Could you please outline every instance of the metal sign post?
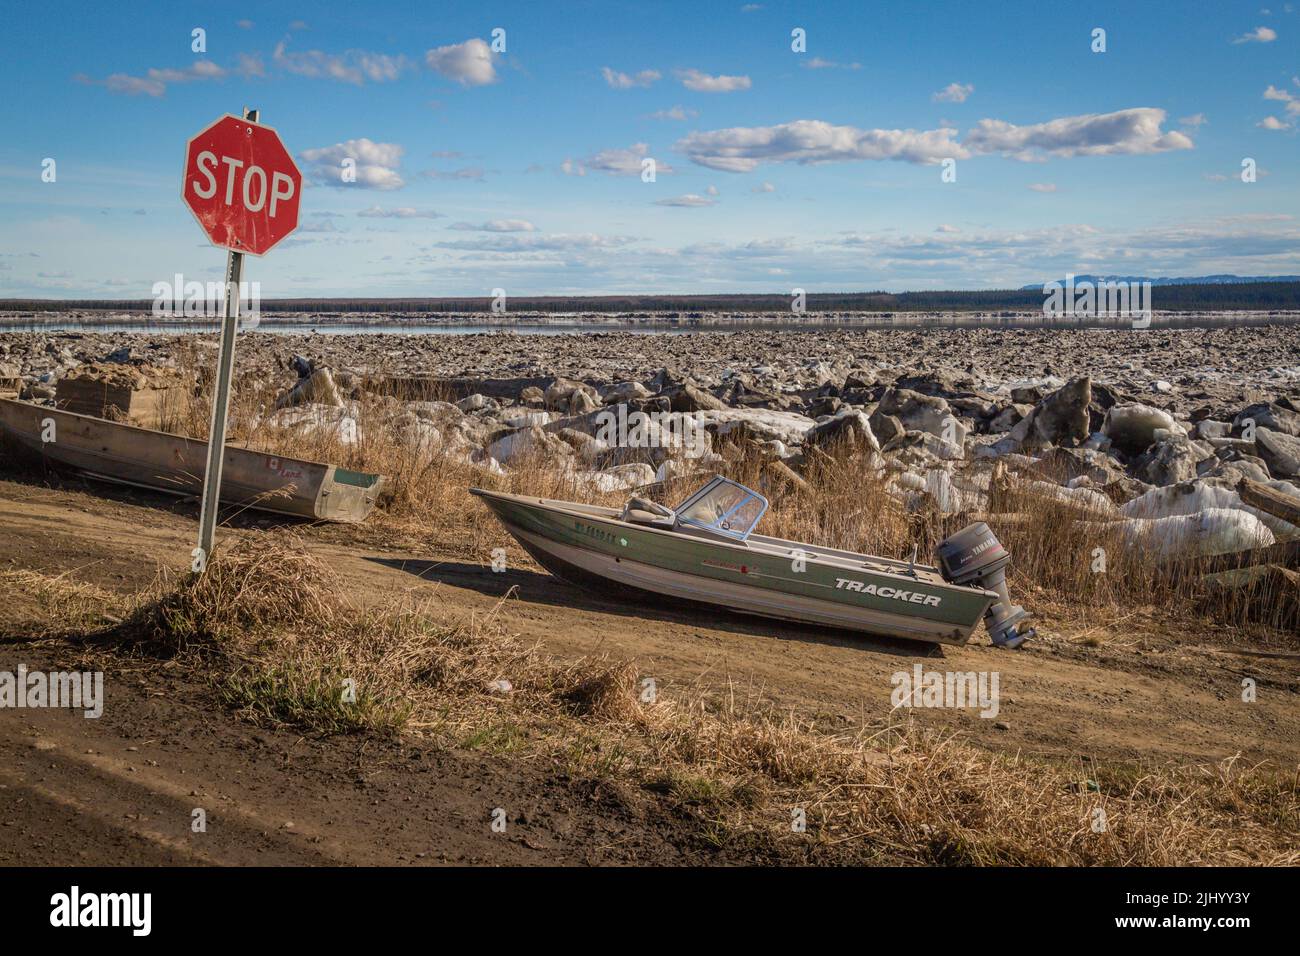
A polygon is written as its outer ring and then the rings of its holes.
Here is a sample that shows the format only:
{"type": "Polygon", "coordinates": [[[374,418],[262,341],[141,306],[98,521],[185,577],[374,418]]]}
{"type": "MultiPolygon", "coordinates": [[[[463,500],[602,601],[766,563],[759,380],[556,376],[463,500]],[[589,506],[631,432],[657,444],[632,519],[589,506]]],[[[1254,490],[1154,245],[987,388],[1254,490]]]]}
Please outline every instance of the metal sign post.
{"type": "Polygon", "coordinates": [[[226,429],[233,372],[240,300],[240,287],[244,253],[229,251],[226,271],[225,304],[221,332],[216,385],[213,403],[200,517],[198,545],[194,552],[193,570],[202,574],[213,548],[218,514],[226,429]]]}
{"type": "Polygon", "coordinates": [[[233,115],[222,116],[188,141],[181,196],[212,244],[228,251],[221,337],[203,489],[198,545],[192,552],[194,572],[204,572],[212,556],[220,501],[227,425],[240,311],[242,270],[245,255],[262,256],[298,227],[303,180],[300,172],[276,131],[259,123],[258,110],[244,109],[242,119],[233,115]]]}
{"type": "MultiPolygon", "coordinates": [[[[234,365],[236,336],[239,319],[240,293],[244,253],[231,250],[228,254],[225,288],[225,298],[221,331],[216,386],[214,395],[200,517],[198,544],[194,551],[192,568],[195,573],[205,572],[208,559],[213,551],[219,507],[226,430],[234,365]]],[[[245,120],[254,123],[258,121],[258,111],[245,108],[243,115],[245,120]]]]}

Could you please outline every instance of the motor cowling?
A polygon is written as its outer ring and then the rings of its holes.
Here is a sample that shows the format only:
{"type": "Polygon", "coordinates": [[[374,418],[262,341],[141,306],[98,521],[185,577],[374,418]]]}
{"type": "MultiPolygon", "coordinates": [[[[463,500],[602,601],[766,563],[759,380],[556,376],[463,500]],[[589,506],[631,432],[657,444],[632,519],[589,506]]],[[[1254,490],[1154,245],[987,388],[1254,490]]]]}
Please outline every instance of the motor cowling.
{"type": "Polygon", "coordinates": [[[1007,589],[1005,574],[1011,556],[986,523],[976,521],[940,542],[936,549],[936,558],[943,577],[950,583],[994,591],[1001,597],[991,605],[983,618],[995,646],[1016,648],[1035,635],[1034,629],[1019,626],[1030,616],[1022,607],[1012,604],[1007,589]]]}

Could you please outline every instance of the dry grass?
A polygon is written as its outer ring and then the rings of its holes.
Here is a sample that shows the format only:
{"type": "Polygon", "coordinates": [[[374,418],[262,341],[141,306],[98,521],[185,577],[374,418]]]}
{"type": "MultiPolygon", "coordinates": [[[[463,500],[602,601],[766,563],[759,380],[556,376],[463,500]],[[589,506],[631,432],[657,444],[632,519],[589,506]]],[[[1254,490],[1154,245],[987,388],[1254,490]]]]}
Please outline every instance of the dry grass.
{"type": "Polygon", "coordinates": [[[304,629],[333,630],[343,623],[344,610],[330,591],[339,587],[330,570],[304,550],[300,542],[273,543],[269,536],[256,535],[224,548],[209,573],[199,576],[187,574],[178,582],[170,572],[163,571],[151,597],[141,602],[128,621],[128,629],[146,642],[156,643],[177,654],[197,649],[222,651],[257,640],[258,634],[278,630],[304,629]]]}
{"type": "MultiPolygon", "coordinates": [[[[905,559],[916,546],[920,561],[927,561],[938,541],[975,518],[987,521],[1014,556],[1009,579],[1014,596],[1029,607],[1069,607],[1096,626],[1120,622],[1136,605],[1186,609],[1199,638],[1296,646],[1300,627],[1300,600],[1276,577],[1264,577],[1233,589],[1209,584],[1195,573],[1172,574],[1146,552],[1125,545],[1116,525],[1098,521],[1099,516],[1027,491],[1023,480],[1012,477],[997,487],[988,512],[939,515],[933,510],[908,514],[884,477],[873,472],[863,460],[830,448],[831,454],[814,456],[804,468],[805,489],[775,494],[763,472],[768,461],[750,445],[724,443],[722,473],[749,486],[767,489],[774,502],[761,528],[766,534],[865,553],[905,559]],[[1096,570],[1100,552],[1104,552],[1105,571],[1096,570]]],[[[356,442],[344,444],[330,431],[271,427],[263,421],[279,389],[260,381],[239,389],[232,413],[232,439],[275,454],[333,462],[352,469],[387,475],[388,482],[378,510],[358,533],[402,544],[435,540],[441,552],[486,563],[493,548],[505,547],[519,564],[530,560],[466,492],[473,485],[541,497],[621,506],[624,493],[598,493],[555,460],[537,456],[513,462],[507,476],[492,475],[450,453],[444,444],[416,446],[398,436],[394,426],[406,406],[395,397],[360,393],[356,442]]],[[[188,434],[205,435],[209,410],[201,394],[186,407],[171,410],[171,426],[188,434]]],[[[961,464],[959,472],[988,474],[990,463],[961,464]]],[[[675,483],[667,497],[681,494],[685,483],[675,483]]]]}
{"type": "MultiPolygon", "coordinates": [[[[142,642],[208,670],[229,704],[250,721],[298,725],[319,732],[412,732],[452,744],[553,762],[574,775],[629,783],[695,818],[716,840],[813,841],[827,859],[926,864],[1126,865],[1287,864],[1300,860],[1300,796],[1295,775],[1236,763],[1190,767],[1092,763],[993,754],[909,722],[835,734],[788,713],[738,699],[675,699],[647,694],[634,664],[604,660],[560,664],[509,634],[496,616],[452,616],[435,602],[398,597],[381,607],[356,608],[336,579],[298,544],[284,546],[258,534],[217,554],[203,577],[164,582],[140,597],[124,624],[94,632],[97,639],[142,642]],[[791,832],[796,810],[807,820],[806,833],[791,832]],[[503,679],[514,688],[503,695],[490,688],[503,679]]],[[[10,575],[7,582],[62,609],[61,625],[85,622],[80,587],[63,579],[10,575]]]]}
{"type": "MultiPolygon", "coordinates": [[[[535,455],[514,461],[509,476],[494,475],[451,453],[447,427],[440,423],[442,441],[417,442],[398,430],[411,416],[407,403],[394,396],[360,392],[355,407],[355,441],[344,441],[336,429],[277,425],[269,417],[284,386],[253,379],[235,391],[230,412],[228,440],[248,448],[284,456],[331,463],[357,471],[384,475],[387,481],[376,512],[357,533],[404,543],[436,537],[450,553],[482,560],[493,548],[507,544],[493,521],[472,501],[467,489],[476,486],[544,497],[590,499],[591,493],[574,472],[556,468],[557,463],[535,455]]],[[[193,437],[206,438],[210,416],[210,395],[202,388],[187,401],[168,408],[160,427],[193,437]]],[[[191,354],[177,360],[202,381],[206,358],[191,354]]],[[[418,396],[422,401],[448,401],[453,397],[433,389],[418,396]]]]}
{"type": "Polygon", "coordinates": [[[74,578],[72,570],[56,575],[48,575],[28,569],[0,570],[0,593],[6,596],[0,611],[0,639],[40,639],[58,636],[67,632],[83,632],[118,622],[129,606],[120,595],[74,578]]]}
{"type": "Polygon", "coordinates": [[[1103,630],[1145,607],[1162,608],[1169,622],[1199,640],[1234,643],[1248,642],[1297,647],[1300,634],[1300,596],[1277,578],[1268,575],[1233,588],[1219,585],[1200,574],[1210,562],[1189,552],[1160,557],[1149,551],[1126,543],[1116,522],[1101,521],[1098,515],[1022,492],[1013,481],[1002,512],[984,516],[1013,556],[1013,569],[1009,581],[1014,593],[1024,593],[1045,607],[1064,608],[1068,614],[1103,630]]]}
{"type": "Polygon", "coordinates": [[[118,637],[172,654],[196,656],[215,666],[229,701],[251,719],[287,722],[325,732],[356,730],[390,732],[407,726],[420,704],[419,720],[447,727],[464,723],[455,704],[472,690],[477,694],[504,668],[524,671],[538,655],[511,640],[486,647],[477,639],[488,622],[448,613],[434,601],[401,596],[380,607],[361,607],[348,599],[345,585],[297,541],[280,533],[245,536],[216,555],[205,574],[173,581],[164,575],[117,631],[118,637]]]}
{"type": "MultiPolygon", "coordinates": [[[[932,506],[910,514],[886,482],[860,459],[838,454],[813,456],[804,468],[805,489],[778,493],[763,474],[767,461],[750,446],[724,443],[722,473],[768,491],[774,502],[761,528],[767,534],[855,551],[906,559],[916,546],[920,561],[928,561],[937,542],[972,519],[987,520],[1014,556],[1008,579],[1014,598],[1036,614],[1064,612],[1072,623],[1086,622],[1094,643],[1105,643],[1112,628],[1119,629],[1136,607],[1161,607],[1177,618],[1177,630],[1204,641],[1300,648],[1300,595],[1294,585],[1274,574],[1233,587],[1214,586],[1195,573],[1172,574],[1141,549],[1126,546],[1117,528],[1080,509],[1033,494],[1014,476],[998,487],[985,512],[941,515],[932,506]],[[1104,552],[1105,572],[1095,569],[1104,552]]],[[[356,470],[384,474],[388,480],[378,508],[364,525],[345,530],[353,540],[403,547],[434,547],[444,555],[487,564],[494,548],[505,548],[516,566],[532,562],[467,491],[475,486],[545,497],[620,506],[625,494],[596,492],[572,469],[540,456],[513,462],[508,475],[493,475],[451,453],[445,441],[420,445],[403,438],[396,427],[409,408],[395,397],[360,391],[356,407],[356,442],[343,442],[334,430],[274,426],[266,420],[282,387],[256,379],[240,384],[232,411],[230,440],[280,455],[328,461],[356,470]]],[[[166,411],[165,427],[198,437],[207,434],[209,407],[203,391],[166,411]]],[[[957,475],[988,477],[988,463],[960,464],[957,475]]],[[[659,495],[670,500],[685,493],[687,482],[680,481],[659,495]]],[[[198,375],[206,362],[193,356],[180,362],[198,375]]]]}
{"type": "MultiPolygon", "coordinates": [[[[1295,778],[1259,768],[1241,769],[1230,762],[1215,768],[1121,767],[1099,782],[1099,770],[1066,762],[993,754],[912,725],[840,736],[826,735],[788,715],[728,712],[710,718],[698,715],[669,738],[668,757],[736,782],[756,775],[769,790],[764,806],[789,810],[804,809],[810,830],[826,843],[854,842],[878,858],[937,864],[1098,865],[1184,865],[1214,862],[1292,862],[1299,845],[1292,831],[1300,812],[1295,778]]],[[[749,815],[728,806],[724,810],[739,822],[749,815]]]]}

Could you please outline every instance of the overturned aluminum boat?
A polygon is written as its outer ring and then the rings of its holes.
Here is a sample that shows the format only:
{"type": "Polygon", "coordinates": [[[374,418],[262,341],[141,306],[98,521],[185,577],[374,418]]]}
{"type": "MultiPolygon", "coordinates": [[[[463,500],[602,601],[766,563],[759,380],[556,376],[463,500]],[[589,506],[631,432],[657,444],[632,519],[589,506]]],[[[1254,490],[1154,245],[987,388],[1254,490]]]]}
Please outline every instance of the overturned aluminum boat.
{"type": "Polygon", "coordinates": [[[533,558],[558,577],[598,589],[612,584],[743,613],[929,642],[964,644],[983,619],[996,645],[1016,648],[1034,633],[1021,627],[1027,612],[1010,602],[1004,577],[1010,556],[985,524],[976,522],[942,542],[937,551],[941,568],[877,557],[752,534],[769,504],[762,495],[717,475],[674,510],[639,497],[631,498],[623,510],[473,489],[533,558]]]}
{"type": "MultiPolygon", "coordinates": [[[[208,442],[14,400],[0,399],[0,434],[53,463],[79,470],[91,478],[181,495],[200,494],[206,469],[208,442]]],[[[222,471],[221,502],[227,504],[318,520],[350,523],[361,522],[372,510],[385,481],[382,476],[350,471],[333,465],[256,452],[227,444],[222,471]]]]}

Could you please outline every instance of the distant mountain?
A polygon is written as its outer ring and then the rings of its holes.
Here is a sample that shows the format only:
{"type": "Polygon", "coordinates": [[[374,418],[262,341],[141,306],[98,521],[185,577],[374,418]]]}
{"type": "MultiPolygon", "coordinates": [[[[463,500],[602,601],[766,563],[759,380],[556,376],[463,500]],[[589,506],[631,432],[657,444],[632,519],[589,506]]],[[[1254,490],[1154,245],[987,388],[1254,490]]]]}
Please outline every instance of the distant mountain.
{"type": "MultiPolygon", "coordinates": [[[[1231,274],[1223,274],[1194,277],[1167,277],[1127,276],[1102,276],[1086,274],[1074,276],[1075,284],[1085,281],[1094,283],[1105,282],[1148,282],[1153,286],[1198,285],[1223,285],[1271,282],[1300,282],[1300,276],[1294,275],[1268,276],[1239,276],[1231,274]]],[[[1044,284],[1031,284],[1020,287],[1020,291],[1041,290],[1044,284]]],[[[1055,280],[1064,286],[1065,278],[1055,280]]]]}

